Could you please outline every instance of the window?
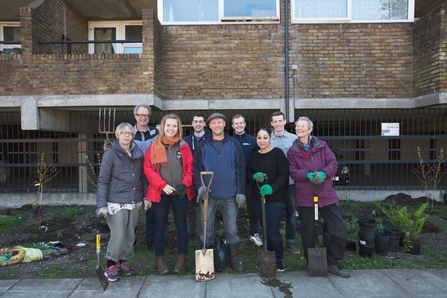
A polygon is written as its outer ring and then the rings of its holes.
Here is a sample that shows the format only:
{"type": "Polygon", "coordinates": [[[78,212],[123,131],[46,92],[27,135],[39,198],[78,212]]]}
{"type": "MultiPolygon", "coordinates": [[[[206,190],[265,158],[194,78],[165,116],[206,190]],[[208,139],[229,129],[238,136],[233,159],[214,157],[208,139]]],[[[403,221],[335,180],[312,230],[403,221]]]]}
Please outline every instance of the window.
{"type": "Polygon", "coordinates": [[[224,22],[275,22],[279,22],[280,12],[279,0],[158,0],[158,17],[163,25],[194,24],[221,24],[224,22]]]}
{"type": "Polygon", "coordinates": [[[360,22],[412,22],[414,19],[414,0],[291,0],[292,23],[326,23],[349,22],[357,23],[360,22]]]}
{"type": "Polygon", "coordinates": [[[117,21],[115,22],[110,21],[106,22],[89,22],[89,40],[107,41],[108,40],[116,40],[135,41],[135,43],[128,43],[114,42],[109,43],[105,42],[92,44],[89,44],[89,53],[102,54],[125,53],[125,54],[134,53],[142,53],[142,27],[141,22],[125,21],[117,21]]]}
{"type": "Polygon", "coordinates": [[[1,24],[0,22],[0,40],[6,42],[12,42],[10,43],[0,43],[0,49],[4,54],[19,53],[21,52],[21,47],[20,43],[21,39],[21,35],[20,24],[18,23],[7,23],[1,24]],[[16,44],[12,43],[14,42],[19,42],[16,44]]]}

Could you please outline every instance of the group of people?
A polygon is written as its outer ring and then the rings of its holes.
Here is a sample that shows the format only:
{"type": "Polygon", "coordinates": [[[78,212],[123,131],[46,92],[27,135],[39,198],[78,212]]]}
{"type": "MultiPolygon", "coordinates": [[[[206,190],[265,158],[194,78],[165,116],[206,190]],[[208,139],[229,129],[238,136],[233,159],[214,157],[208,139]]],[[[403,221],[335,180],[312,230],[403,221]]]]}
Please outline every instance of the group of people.
{"type": "Polygon", "coordinates": [[[161,120],[159,130],[149,125],[151,107],[143,104],[134,107],[135,125],[123,123],[117,126],[115,133],[116,139],[109,150],[103,155],[98,178],[97,207],[96,215],[105,217],[110,228],[110,238],[106,254],[107,263],[105,273],[109,281],[120,280],[120,274],[129,275],[133,273],[127,261],[134,253],[135,231],[138,219],[138,209],[146,212],[146,245],[155,252],[159,274],[167,274],[169,270],[165,260],[165,237],[169,212],[171,206],[177,235],[177,248],[178,258],[173,273],[180,273],[184,269],[189,239],[197,234],[197,210],[199,206],[202,223],[203,200],[208,199],[208,217],[206,239],[203,239],[203,230],[199,229],[201,243],[211,249],[215,243],[215,216],[219,205],[222,212],[225,237],[229,252],[230,267],[239,273],[245,269],[239,257],[240,240],[237,225],[238,209],[246,205],[249,219],[250,241],[257,246],[267,245],[267,250],[275,252],[277,270],[281,272],[285,270],[283,259],[283,241],[280,231],[282,218],[286,215],[286,249],[295,254],[301,253],[295,243],[297,215],[301,221],[301,235],[305,258],[308,259],[307,249],[315,245],[313,197],[316,190],[320,198],[319,211],[324,220],[325,229],[330,236],[325,244],[327,248],[328,271],[342,277],[349,277],[350,273],[339,265],[338,261],[343,258],[347,232],[341,213],[337,206],[338,198],[333,187],[331,178],[335,175],[338,166],[334,155],[326,143],[311,135],[314,123],[306,117],[300,117],[295,124],[296,135],[285,131],[286,117],[281,111],[272,113],[270,125],[274,128],[271,132],[265,127],[258,130],[255,138],[245,132],[246,123],[242,114],[232,117],[233,137],[225,132],[227,118],[221,113],[213,113],[207,119],[200,113],[193,114],[191,134],[183,138],[181,119],[175,114],[165,115],[161,120]],[[201,177],[201,171],[213,172],[214,177],[207,195],[201,177]],[[263,223],[262,204],[265,204],[266,226],[267,239],[260,240],[260,227],[263,223]]]}

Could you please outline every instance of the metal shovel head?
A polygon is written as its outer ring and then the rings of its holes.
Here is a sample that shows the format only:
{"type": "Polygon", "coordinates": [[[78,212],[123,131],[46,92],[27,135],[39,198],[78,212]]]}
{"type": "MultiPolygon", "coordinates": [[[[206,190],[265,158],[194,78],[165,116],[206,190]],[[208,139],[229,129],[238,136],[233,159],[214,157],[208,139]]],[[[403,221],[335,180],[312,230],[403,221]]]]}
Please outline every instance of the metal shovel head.
{"type": "Polygon", "coordinates": [[[104,271],[103,270],[100,266],[96,268],[96,272],[100,281],[104,291],[106,290],[109,284],[107,277],[104,275],[104,271]]]}
{"type": "Polygon", "coordinates": [[[196,273],[196,280],[199,281],[205,281],[214,279],[215,275],[214,268],[214,254],[213,249],[208,249],[204,250],[197,250],[195,251],[196,273]]]}
{"type": "Polygon", "coordinates": [[[276,279],[276,274],[277,270],[276,263],[276,258],[275,253],[274,251],[258,250],[258,264],[260,277],[267,279],[276,279]]]}
{"type": "Polygon", "coordinates": [[[310,276],[317,277],[323,277],[328,275],[326,247],[321,247],[315,246],[317,247],[309,247],[308,250],[308,271],[310,276]]]}

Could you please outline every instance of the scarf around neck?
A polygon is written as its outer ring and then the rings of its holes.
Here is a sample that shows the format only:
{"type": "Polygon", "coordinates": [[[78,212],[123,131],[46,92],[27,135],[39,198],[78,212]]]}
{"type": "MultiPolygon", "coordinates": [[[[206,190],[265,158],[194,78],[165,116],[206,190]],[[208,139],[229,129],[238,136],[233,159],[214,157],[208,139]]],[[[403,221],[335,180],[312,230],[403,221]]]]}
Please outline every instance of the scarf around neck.
{"type": "Polygon", "coordinates": [[[152,143],[150,152],[151,160],[152,165],[165,163],[167,162],[166,148],[165,145],[169,148],[170,148],[174,145],[180,141],[180,137],[176,136],[172,139],[167,138],[163,135],[164,136],[159,137],[152,143]]]}

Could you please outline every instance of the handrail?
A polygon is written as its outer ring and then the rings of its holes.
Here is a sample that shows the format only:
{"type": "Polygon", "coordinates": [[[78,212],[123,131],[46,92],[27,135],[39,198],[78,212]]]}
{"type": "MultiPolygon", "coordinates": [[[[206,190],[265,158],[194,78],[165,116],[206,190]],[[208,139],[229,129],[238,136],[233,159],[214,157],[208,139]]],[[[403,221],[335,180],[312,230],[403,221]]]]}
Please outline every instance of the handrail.
{"type": "Polygon", "coordinates": [[[99,43],[142,43],[142,40],[49,40],[45,41],[39,41],[36,43],[41,44],[83,44],[90,43],[94,44],[99,43]]]}

